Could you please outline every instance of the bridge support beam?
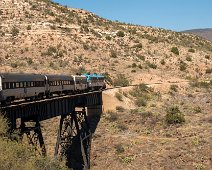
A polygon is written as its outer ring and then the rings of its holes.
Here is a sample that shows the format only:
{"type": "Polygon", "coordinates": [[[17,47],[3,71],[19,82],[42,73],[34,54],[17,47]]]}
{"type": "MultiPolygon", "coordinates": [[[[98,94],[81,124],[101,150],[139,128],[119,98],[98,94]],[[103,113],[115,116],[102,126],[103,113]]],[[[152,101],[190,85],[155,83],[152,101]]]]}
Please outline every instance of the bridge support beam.
{"type": "Polygon", "coordinates": [[[89,169],[90,167],[90,152],[91,138],[91,134],[88,122],[85,108],[84,108],[80,111],[75,111],[67,115],[65,115],[61,116],[60,124],[59,126],[56,145],[55,148],[55,157],[58,159],[66,159],[67,164],[69,168],[76,169],[89,169]]]}
{"type": "Polygon", "coordinates": [[[30,146],[33,147],[36,153],[43,156],[46,156],[46,150],[43,137],[42,134],[40,123],[38,120],[29,120],[21,119],[21,126],[20,124],[21,135],[22,141],[25,136],[26,136],[27,141],[30,146]]]}

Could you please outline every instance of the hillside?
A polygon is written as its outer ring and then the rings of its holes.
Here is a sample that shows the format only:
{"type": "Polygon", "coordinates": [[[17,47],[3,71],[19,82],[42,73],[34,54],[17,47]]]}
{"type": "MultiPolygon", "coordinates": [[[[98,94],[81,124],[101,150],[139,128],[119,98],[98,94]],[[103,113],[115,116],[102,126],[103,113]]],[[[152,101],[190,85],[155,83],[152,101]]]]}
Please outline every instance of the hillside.
{"type": "MultiPolygon", "coordinates": [[[[103,95],[104,113],[92,140],[91,169],[211,169],[212,165],[211,144],[211,127],[212,119],[211,115],[212,73],[212,42],[191,34],[175,32],[163,29],[125,24],[104,19],[92,13],[82,10],[64,7],[47,0],[1,0],[0,5],[0,72],[26,72],[60,74],[73,74],[77,72],[97,72],[106,74],[109,81],[114,85],[127,84],[141,84],[137,87],[127,87],[105,91],[103,95]],[[141,83],[149,84],[148,86],[141,83]]],[[[57,132],[59,118],[56,118],[42,122],[42,128],[48,155],[53,155],[57,132]]]]}
{"type": "Polygon", "coordinates": [[[194,34],[204,38],[208,40],[212,41],[212,28],[208,28],[204,29],[195,29],[183,31],[183,32],[188,33],[194,34]]]}
{"type": "Polygon", "coordinates": [[[30,1],[20,0],[4,0],[0,2],[1,17],[0,32],[1,37],[0,46],[1,59],[0,57],[1,72],[30,72],[53,73],[73,73],[85,71],[96,72],[106,72],[113,77],[121,73],[126,74],[128,79],[135,83],[141,79],[147,81],[145,77],[151,79],[167,79],[172,76],[181,78],[190,77],[206,78],[211,75],[205,74],[206,70],[211,68],[212,62],[211,58],[212,50],[212,43],[196,36],[148,27],[130,25],[106,20],[86,11],[68,8],[58,5],[47,0],[34,0],[30,1]]]}

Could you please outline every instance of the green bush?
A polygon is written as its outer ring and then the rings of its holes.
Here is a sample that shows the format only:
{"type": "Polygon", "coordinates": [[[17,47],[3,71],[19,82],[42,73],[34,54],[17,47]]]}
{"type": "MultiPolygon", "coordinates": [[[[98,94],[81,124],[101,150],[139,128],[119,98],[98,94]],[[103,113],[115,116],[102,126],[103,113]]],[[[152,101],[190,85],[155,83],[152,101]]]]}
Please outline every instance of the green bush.
{"type": "Polygon", "coordinates": [[[178,90],[178,86],[176,85],[172,85],[174,84],[170,85],[170,90],[174,91],[175,92],[179,91],[178,90]]]}
{"type": "Polygon", "coordinates": [[[59,162],[55,160],[51,160],[48,158],[41,157],[36,155],[33,148],[27,147],[16,141],[12,141],[8,138],[6,137],[7,135],[6,134],[8,126],[7,127],[7,122],[0,114],[0,169],[3,170],[31,170],[41,170],[39,169],[48,170],[68,170],[68,169],[64,164],[59,162]]]}
{"type": "Polygon", "coordinates": [[[209,61],[210,57],[209,55],[205,55],[205,59],[208,59],[209,61]]]}
{"type": "Polygon", "coordinates": [[[163,59],[160,61],[161,65],[165,65],[165,60],[163,59]]]}
{"type": "Polygon", "coordinates": [[[150,68],[155,69],[157,68],[157,65],[153,63],[147,62],[147,64],[150,68]]]}
{"type": "Polygon", "coordinates": [[[13,63],[11,63],[11,67],[13,68],[17,68],[18,66],[17,62],[13,63]]]}
{"type": "Polygon", "coordinates": [[[106,40],[111,40],[112,38],[110,36],[106,36],[106,40]]]}
{"type": "Polygon", "coordinates": [[[171,50],[171,52],[177,55],[179,55],[179,51],[177,47],[172,47],[171,50]]]}
{"type": "Polygon", "coordinates": [[[138,48],[142,49],[142,47],[143,47],[141,43],[139,43],[135,45],[134,44],[133,48],[138,48]]]}
{"type": "Polygon", "coordinates": [[[117,92],[116,91],[115,96],[119,101],[123,101],[123,97],[122,94],[121,94],[117,92]]]}
{"type": "Polygon", "coordinates": [[[28,25],[27,28],[27,30],[31,30],[31,25],[28,25]]]}
{"type": "Polygon", "coordinates": [[[180,124],[184,122],[185,122],[185,120],[184,116],[179,109],[179,107],[177,106],[173,106],[167,109],[167,113],[165,117],[165,120],[167,124],[180,124]]]}
{"type": "Polygon", "coordinates": [[[207,68],[205,72],[207,74],[211,74],[212,72],[212,68],[207,68]]]}
{"type": "Polygon", "coordinates": [[[112,111],[108,111],[106,115],[106,120],[108,120],[110,122],[114,122],[118,120],[118,114],[117,113],[112,111]]]}
{"type": "Polygon", "coordinates": [[[111,51],[110,53],[110,57],[113,58],[117,58],[117,52],[115,51],[111,51]]]}
{"type": "Polygon", "coordinates": [[[0,138],[2,134],[3,135],[6,134],[6,133],[8,129],[8,125],[6,119],[4,119],[4,118],[1,114],[0,112],[0,138]]]}
{"type": "Polygon", "coordinates": [[[145,61],[145,56],[139,55],[136,56],[141,60],[145,61]]]}
{"type": "Polygon", "coordinates": [[[116,110],[120,112],[124,112],[125,111],[124,107],[120,106],[116,106],[116,110]]]}
{"type": "Polygon", "coordinates": [[[147,106],[147,100],[143,97],[137,97],[135,101],[135,104],[139,107],[143,106],[143,107],[147,106]]]}
{"type": "Polygon", "coordinates": [[[146,85],[143,83],[140,84],[132,89],[130,92],[130,93],[133,97],[137,97],[144,96],[144,93],[148,93],[150,90],[150,88],[146,85]]]}
{"type": "Polygon", "coordinates": [[[15,27],[13,27],[11,31],[12,36],[17,36],[19,33],[19,29],[15,27]]]}
{"type": "Polygon", "coordinates": [[[106,72],[102,74],[105,78],[106,82],[110,84],[113,84],[113,82],[108,72],[106,72]]]}
{"type": "Polygon", "coordinates": [[[186,60],[188,61],[192,61],[192,60],[191,56],[186,56],[186,60]]]}
{"type": "Polygon", "coordinates": [[[181,61],[180,60],[180,64],[179,68],[180,66],[180,71],[185,71],[187,68],[187,64],[185,62],[181,61]]]}
{"type": "Polygon", "coordinates": [[[122,31],[118,31],[116,35],[119,37],[124,37],[125,35],[126,34],[122,31]]]}
{"type": "Polygon", "coordinates": [[[195,53],[195,50],[192,48],[188,50],[188,52],[195,53]]]}
{"type": "Polygon", "coordinates": [[[126,78],[124,74],[118,74],[116,78],[115,78],[113,82],[114,86],[120,86],[125,87],[129,85],[130,84],[128,79],[126,78]]]}
{"type": "Polygon", "coordinates": [[[133,68],[137,67],[136,63],[133,63],[132,65],[132,69],[133,68]]]}
{"type": "Polygon", "coordinates": [[[195,81],[195,80],[189,84],[191,85],[189,86],[193,87],[202,88],[207,88],[205,89],[209,88],[212,88],[212,81],[208,82],[200,81],[195,81]]]}

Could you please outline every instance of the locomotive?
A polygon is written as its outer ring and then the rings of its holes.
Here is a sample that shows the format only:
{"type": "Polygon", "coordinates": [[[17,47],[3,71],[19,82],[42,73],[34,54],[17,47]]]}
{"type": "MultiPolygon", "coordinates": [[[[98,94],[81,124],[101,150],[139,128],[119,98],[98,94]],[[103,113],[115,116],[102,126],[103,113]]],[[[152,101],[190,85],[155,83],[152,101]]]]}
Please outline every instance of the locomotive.
{"type": "Polygon", "coordinates": [[[28,74],[6,73],[0,73],[0,100],[1,104],[9,103],[15,100],[20,99],[32,100],[41,99],[45,97],[48,98],[54,95],[71,94],[76,94],[91,91],[105,89],[106,87],[105,80],[104,76],[97,74],[72,75],[55,75],[33,74],[28,74]]]}

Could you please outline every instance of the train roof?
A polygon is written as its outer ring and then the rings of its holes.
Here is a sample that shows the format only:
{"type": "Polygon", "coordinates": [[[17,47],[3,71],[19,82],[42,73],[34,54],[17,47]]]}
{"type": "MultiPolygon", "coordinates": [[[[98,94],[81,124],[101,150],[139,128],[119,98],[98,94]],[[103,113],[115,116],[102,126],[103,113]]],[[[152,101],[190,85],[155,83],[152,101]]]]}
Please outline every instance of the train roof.
{"type": "Polygon", "coordinates": [[[95,77],[99,78],[99,77],[103,78],[104,76],[99,74],[93,73],[95,74],[82,74],[85,75],[87,77],[95,77]]]}
{"type": "Polygon", "coordinates": [[[28,73],[27,74],[15,73],[0,73],[0,77],[1,77],[3,81],[11,82],[22,81],[43,81],[45,78],[45,76],[41,74],[36,74],[30,73],[32,74],[28,73]]]}
{"type": "Polygon", "coordinates": [[[51,81],[66,80],[71,80],[74,78],[70,75],[45,75],[47,76],[47,80],[48,79],[51,81]]]}

